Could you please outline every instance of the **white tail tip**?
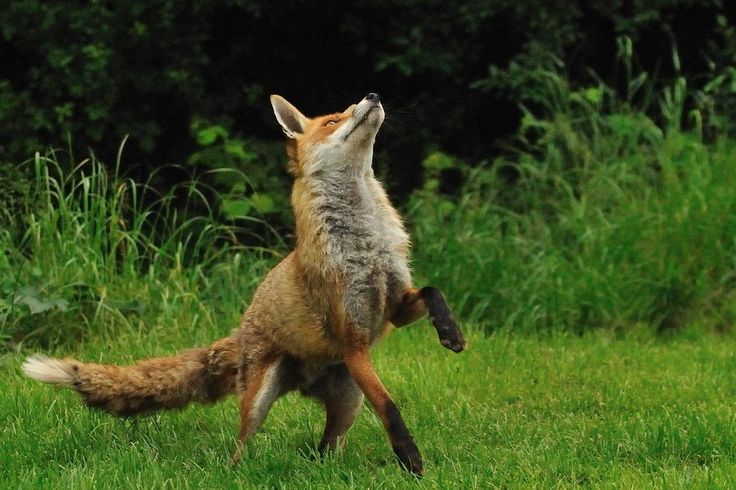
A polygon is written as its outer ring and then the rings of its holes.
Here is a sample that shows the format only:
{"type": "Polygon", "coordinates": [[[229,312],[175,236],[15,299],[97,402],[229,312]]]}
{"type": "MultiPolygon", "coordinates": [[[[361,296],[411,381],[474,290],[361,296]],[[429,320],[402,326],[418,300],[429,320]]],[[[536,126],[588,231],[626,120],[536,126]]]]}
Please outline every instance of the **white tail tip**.
{"type": "Polygon", "coordinates": [[[75,376],[70,364],[66,361],[50,358],[40,355],[34,355],[26,359],[21,368],[25,375],[31,378],[41,382],[53,384],[69,384],[73,383],[75,376]]]}

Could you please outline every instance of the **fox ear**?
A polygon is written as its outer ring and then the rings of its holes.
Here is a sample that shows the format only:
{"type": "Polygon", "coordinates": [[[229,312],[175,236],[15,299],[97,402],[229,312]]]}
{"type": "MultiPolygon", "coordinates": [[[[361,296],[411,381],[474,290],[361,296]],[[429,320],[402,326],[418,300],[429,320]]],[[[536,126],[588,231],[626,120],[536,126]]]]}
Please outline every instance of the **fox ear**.
{"type": "Polygon", "coordinates": [[[308,120],[299,110],[282,97],[274,94],[269,97],[276,117],[284,132],[289,138],[295,138],[298,134],[302,134],[308,120]]]}

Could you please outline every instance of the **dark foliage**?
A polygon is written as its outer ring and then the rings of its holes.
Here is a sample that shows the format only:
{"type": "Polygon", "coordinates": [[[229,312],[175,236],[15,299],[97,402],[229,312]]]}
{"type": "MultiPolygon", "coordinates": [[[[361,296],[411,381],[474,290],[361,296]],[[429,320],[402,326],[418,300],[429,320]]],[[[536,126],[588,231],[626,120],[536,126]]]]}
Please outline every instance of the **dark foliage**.
{"type": "MultiPolygon", "coordinates": [[[[379,161],[394,187],[406,193],[420,181],[420,162],[429,150],[441,150],[476,162],[494,154],[500,140],[516,131],[520,119],[519,102],[534,104],[535,91],[518,72],[563,60],[573,83],[590,83],[590,68],[610,84],[624,83],[614,64],[617,36],[631,37],[641,67],[665,80],[675,74],[669,59],[676,47],[684,74],[697,83],[712,67],[733,57],[733,19],[720,0],[607,0],[550,2],[487,0],[449,3],[432,0],[383,0],[335,2],[232,0],[222,2],[190,1],[86,2],[73,1],[3,0],[0,19],[0,161],[17,162],[50,145],[64,147],[69,136],[77,152],[93,146],[101,159],[112,162],[122,136],[131,134],[124,161],[146,172],[163,163],[184,163],[199,149],[193,127],[203,121],[226,128],[230,134],[259,139],[276,139],[280,135],[266,102],[268,93],[279,92],[310,114],[347,105],[371,90],[381,93],[392,117],[379,145],[379,161]]],[[[181,180],[187,174],[173,169],[161,173],[162,179],[181,180]]]]}

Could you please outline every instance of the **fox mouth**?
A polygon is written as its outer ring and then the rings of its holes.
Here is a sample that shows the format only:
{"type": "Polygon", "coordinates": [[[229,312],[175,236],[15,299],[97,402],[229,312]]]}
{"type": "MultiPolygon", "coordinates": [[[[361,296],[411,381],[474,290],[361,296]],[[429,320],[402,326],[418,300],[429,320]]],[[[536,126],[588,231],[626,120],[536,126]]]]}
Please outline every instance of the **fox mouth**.
{"type": "Polygon", "coordinates": [[[380,103],[371,104],[366,110],[361,110],[360,106],[356,107],[352,114],[353,124],[349,131],[344,135],[343,140],[344,141],[367,119],[369,115],[373,110],[382,108],[380,103]]]}

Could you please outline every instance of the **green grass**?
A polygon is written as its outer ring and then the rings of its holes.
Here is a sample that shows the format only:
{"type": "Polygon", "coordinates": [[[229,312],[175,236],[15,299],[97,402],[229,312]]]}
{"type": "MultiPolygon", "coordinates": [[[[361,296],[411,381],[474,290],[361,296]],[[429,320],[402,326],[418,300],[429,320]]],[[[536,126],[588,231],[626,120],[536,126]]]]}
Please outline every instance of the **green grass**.
{"type": "MultiPolygon", "coordinates": [[[[198,406],[126,422],[83,407],[75,395],[21,378],[18,367],[22,356],[7,357],[0,407],[0,477],[4,487],[87,488],[116,487],[179,488],[349,487],[358,488],[468,488],[596,485],[618,487],[732,487],[736,482],[736,418],[732,410],[736,389],[736,360],[731,337],[684,335],[668,340],[647,337],[619,339],[607,333],[578,337],[555,335],[546,337],[482,336],[471,328],[469,350],[457,356],[442,348],[425,322],[394,333],[374,350],[377,369],[401,408],[425,458],[426,476],[418,483],[397,467],[378,418],[366,406],[341,453],[324,461],[315,461],[313,449],[321,433],[324,413],[313,401],[291,394],[276,403],[261,432],[251,442],[246,460],[235,469],[228,463],[238,428],[237,408],[233,397],[216,406],[198,406]]],[[[175,351],[177,347],[164,337],[124,335],[109,343],[93,342],[75,349],[54,352],[111,362],[127,362],[140,357],[175,351]]]]}

